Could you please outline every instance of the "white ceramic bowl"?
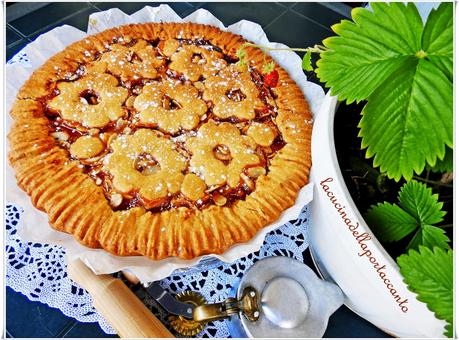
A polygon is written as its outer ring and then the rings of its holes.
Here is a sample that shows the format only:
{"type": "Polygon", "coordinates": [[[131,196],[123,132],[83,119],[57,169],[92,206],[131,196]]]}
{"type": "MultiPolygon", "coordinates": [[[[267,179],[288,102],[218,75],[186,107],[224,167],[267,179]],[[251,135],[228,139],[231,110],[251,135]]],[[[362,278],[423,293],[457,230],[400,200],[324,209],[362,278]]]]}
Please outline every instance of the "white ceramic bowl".
{"type": "Polygon", "coordinates": [[[325,278],[329,278],[339,285],[345,295],[345,304],[355,312],[387,333],[400,337],[443,337],[445,322],[436,318],[432,312],[428,310],[425,304],[417,300],[415,294],[409,291],[400,273],[397,265],[377,240],[361,216],[348,191],[342,176],[337,159],[334,140],[333,124],[337,101],[336,97],[327,95],[319,113],[315,118],[312,140],[312,155],[313,167],[311,177],[314,184],[314,196],[312,208],[310,235],[311,252],[319,270],[325,278]]]}

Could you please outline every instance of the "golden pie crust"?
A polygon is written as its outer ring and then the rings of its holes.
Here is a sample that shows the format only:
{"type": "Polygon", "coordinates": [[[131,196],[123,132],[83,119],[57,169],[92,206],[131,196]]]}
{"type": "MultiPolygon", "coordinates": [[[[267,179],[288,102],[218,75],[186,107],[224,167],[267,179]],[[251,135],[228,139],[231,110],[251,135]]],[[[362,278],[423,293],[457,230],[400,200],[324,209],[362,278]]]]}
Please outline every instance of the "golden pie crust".
{"type": "Polygon", "coordinates": [[[187,23],[150,23],[117,27],[88,37],[71,45],[51,58],[33,74],[20,90],[11,112],[14,122],[8,136],[11,148],[8,159],[15,171],[18,184],[30,197],[34,206],[48,214],[50,224],[57,230],[72,234],[84,245],[95,248],[101,247],[116,255],[144,255],[156,260],[172,256],[189,259],[206,254],[220,254],[234,244],[248,241],[263,227],[275,221],[284,210],[293,205],[300,189],[307,183],[311,164],[310,145],[312,127],[311,114],[303,94],[284,69],[276,65],[279,81],[277,87],[269,88],[263,84],[262,66],[273,60],[258,48],[244,47],[249,65],[239,66],[236,52],[246,41],[240,36],[206,25],[187,23]]]}

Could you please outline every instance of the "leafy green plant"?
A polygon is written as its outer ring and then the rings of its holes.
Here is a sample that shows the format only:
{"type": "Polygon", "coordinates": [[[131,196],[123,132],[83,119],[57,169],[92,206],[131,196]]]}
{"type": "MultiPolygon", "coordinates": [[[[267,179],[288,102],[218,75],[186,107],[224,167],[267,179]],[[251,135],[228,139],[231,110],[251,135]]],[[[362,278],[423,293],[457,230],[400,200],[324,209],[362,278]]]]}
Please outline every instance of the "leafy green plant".
{"type": "Polygon", "coordinates": [[[410,181],[403,186],[400,191],[398,196],[399,204],[392,204],[385,202],[372,207],[366,214],[366,220],[372,227],[373,231],[379,240],[389,242],[398,241],[415,232],[407,248],[411,248],[415,249],[422,245],[432,248],[435,246],[446,249],[450,248],[448,242],[450,241],[446,235],[443,229],[434,225],[441,222],[446,213],[442,209],[443,204],[438,201],[438,194],[432,194],[432,190],[424,184],[414,181],[410,181]]]}
{"type": "Polygon", "coordinates": [[[452,3],[443,3],[435,10],[431,12],[424,26],[414,3],[371,3],[372,11],[358,7],[352,11],[353,22],[345,20],[331,28],[338,35],[325,39],[323,43],[327,50],[321,53],[316,72],[320,80],[330,87],[332,94],[349,103],[356,101],[367,100],[359,126],[362,139],[362,147],[367,149],[366,157],[374,157],[373,163],[390,177],[399,180],[402,176],[407,180],[413,177],[413,172],[420,174],[427,164],[433,167],[437,162],[445,159],[445,149],[453,147],[453,104],[452,87],[453,30],[452,3]]]}
{"type": "Polygon", "coordinates": [[[424,246],[420,246],[419,251],[411,250],[406,254],[400,256],[397,260],[405,282],[411,290],[417,293],[417,298],[421,301],[427,304],[428,308],[433,311],[438,318],[448,321],[446,329],[445,335],[451,338],[453,335],[452,329],[453,317],[453,251],[436,247],[432,250],[424,246]]]}
{"type": "Polygon", "coordinates": [[[385,242],[400,241],[410,235],[411,239],[407,247],[408,252],[398,257],[396,262],[400,265],[400,270],[409,289],[416,293],[419,300],[425,303],[430,310],[439,318],[447,321],[445,335],[452,338],[453,304],[453,253],[449,245],[450,240],[445,234],[444,226],[434,226],[443,221],[446,212],[442,210],[444,204],[438,201],[438,194],[433,194],[431,189],[426,184],[413,181],[409,181],[403,185],[398,194],[398,204],[380,203],[371,207],[366,214],[366,220],[379,240],[385,242]]]}

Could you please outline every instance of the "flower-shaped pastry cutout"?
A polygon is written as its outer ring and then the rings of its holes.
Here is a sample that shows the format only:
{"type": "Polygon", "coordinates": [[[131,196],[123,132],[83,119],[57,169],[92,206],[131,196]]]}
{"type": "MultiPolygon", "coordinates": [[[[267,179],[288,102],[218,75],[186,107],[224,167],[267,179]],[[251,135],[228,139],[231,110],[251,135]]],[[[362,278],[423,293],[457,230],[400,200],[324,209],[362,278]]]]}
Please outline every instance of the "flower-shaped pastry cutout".
{"type": "Polygon", "coordinates": [[[203,95],[203,99],[208,100],[213,102],[213,113],[218,117],[224,119],[235,117],[242,120],[250,120],[256,117],[255,109],[262,109],[265,105],[259,97],[260,93],[258,88],[252,80],[250,73],[247,71],[241,71],[236,65],[232,65],[222,70],[219,74],[210,77],[204,82],[205,88],[203,95]]]}
{"type": "Polygon", "coordinates": [[[237,127],[229,123],[225,122],[218,125],[211,121],[201,126],[196,137],[189,138],[186,142],[186,146],[192,153],[192,157],[190,161],[190,170],[194,173],[204,178],[205,182],[208,186],[221,185],[226,183],[231,187],[237,187],[241,182],[241,175],[244,169],[261,164],[261,161],[255,150],[257,144],[249,137],[241,134],[237,127]]]}
{"type": "Polygon", "coordinates": [[[48,102],[48,108],[58,112],[62,118],[75,122],[87,127],[93,128],[98,128],[103,127],[112,121],[117,119],[125,114],[122,105],[128,96],[128,90],[122,87],[118,86],[118,80],[113,76],[106,74],[100,74],[96,75],[90,74],[71,82],[59,82],[57,86],[60,93],[48,102]]]}
{"type": "Polygon", "coordinates": [[[113,177],[112,183],[115,190],[123,194],[132,195],[137,192],[144,203],[148,207],[153,207],[161,205],[169,195],[179,192],[184,176],[182,172],[187,168],[187,159],[175,150],[176,146],[171,140],[163,136],[160,132],[146,129],[140,129],[131,135],[120,135],[110,143],[110,148],[114,151],[105,159],[105,168],[113,177]]]}
{"type": "Polygon", "coordinates": [[[164,62],[157,52],[154,47],[144,40],[139,40],[133,46],[129,47],[119,44],[110,45],[111,51],[103,54],[101,58],[97,63],[105,63],[108,71],[115,75],[117,75],[124,81],[130,81],[145,78],[153,79],[157,77],[157,72],[156,68],[160,67],[164,62]]]}
{"type": "Polygon", "coordinates": [[[142,125],[158,127],[167,133],[175,134],[181,130],[191,130],[197,126],[201,118],[206,112],[208,108],[205,102],[199,98],[199,92],[192,84],[182,84],[179,82],[166,81],[162,83],[155,82],[144,86],[141,94],[134,100],[134,108],[139,111],[139,120],[142,125]]]}
{"type": "Polygon", "coordinates": [[[207,78],[215,74],[225,67],[227,63],[223,58],[223,54],[216,51],[210,50],[194,45],[183,45],[173,54],[172,54],[170,58],[172,62],[169,64],[169,68],[184,74],[187,79],[193,81],[197,81],[202,77],[207,78]]]}
{"type": "Polygon", "coordinates": [[[247,135],[253,138],[257,144],[261,145],[266,147],[271,145],[277,136],[278,134],[277,130],[272,125],[263,123],[252,122],[247,131],[247,135]]]}

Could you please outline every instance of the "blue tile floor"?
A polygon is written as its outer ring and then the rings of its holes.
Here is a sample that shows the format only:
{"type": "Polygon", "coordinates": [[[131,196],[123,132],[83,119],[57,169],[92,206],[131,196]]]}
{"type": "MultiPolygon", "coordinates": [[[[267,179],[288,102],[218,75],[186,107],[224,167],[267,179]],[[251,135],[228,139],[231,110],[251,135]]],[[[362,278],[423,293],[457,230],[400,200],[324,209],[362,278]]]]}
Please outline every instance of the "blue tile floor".
{"type": "Polygon", "coordinates": [[[7,337],[33,338],[68,337],[89,337],[93,338],[106,337],[118,337],[115,335],[109,335],[103,332],[97,323],[81,323],[72,318],[66,316],[59,310],[48,306],[39,302],[34,302],[29,300],[23,295],[7,287],[6,292],[6,333],[7,337]]]}

